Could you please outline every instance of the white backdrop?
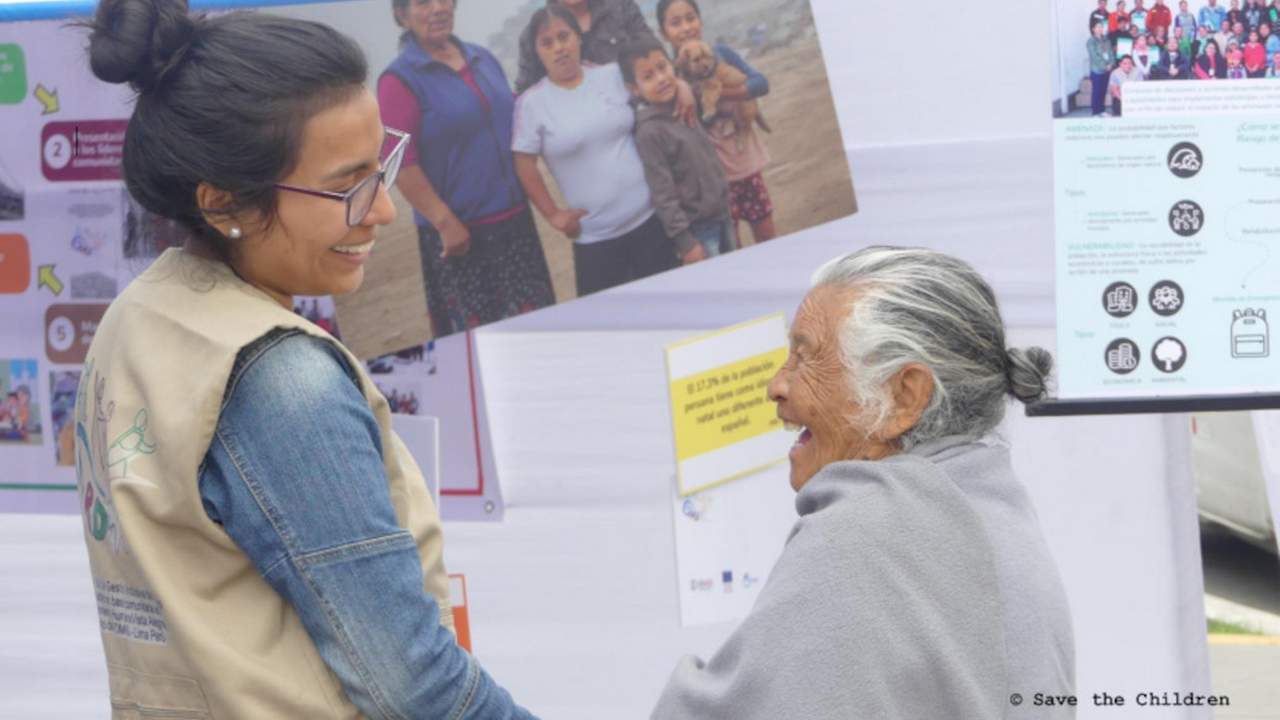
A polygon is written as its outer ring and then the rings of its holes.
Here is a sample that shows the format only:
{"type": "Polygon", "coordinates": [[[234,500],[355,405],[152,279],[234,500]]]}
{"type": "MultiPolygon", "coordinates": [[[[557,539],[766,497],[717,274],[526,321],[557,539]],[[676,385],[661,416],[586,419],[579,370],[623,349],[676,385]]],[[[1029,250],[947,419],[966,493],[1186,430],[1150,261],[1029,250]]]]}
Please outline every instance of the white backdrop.
{"type": "MultiPolygon", "coordinates": [[[[644,717],[679,653],[711,653],[732,627],[679,628],[669,510],[671,452],[661,373],[661,344],[687,333],[795,307],[814,268],[834,254],[872,243],[917,244],[948,250],[974,262],[996,286],[1015,340],[1052,345],[1053,297],[1050,114],[1050,9],[1047,3],[976,12],[972,4],[938,0],[901,4],[813,0],[859,195],[860,215],[766,246],[490,327],[478,336],[499,472],[509,507],[501,526],[447,524],[449,567],[467,572],[477,655],[522,701],[548,718],[644,717]],[[901,45],[924,27],[945,30],[947,52],[905,52],[901,45]],[[618,378],[584,391],[580,378],[618,378]]],[[[1041,421],[1013,416],[1007,429],[1019,469],[1031,492],[1066,584],[1076,627],[1080,692],[1207,691],[1208,675],[1194,499],[1179,420],[1148,416],[1041,421]]],[[[0,556],[0,577],[21,579],[0,589],[0,717],[106,717],[105,686],[83,560],[74,531],[40,535],[29,519],[0,518],[0,547],[25,547],[0,556]],[[31,547],[51,547],[48,561],[31,562],[31,547]]],[[[341,10],[386,32],[389,1],[369,0],[341,10]]],[[[1141,717],[1140,710],[1094,710],[1085,703],[1080,718],[1141,717]]],[[[1164,707],[1150,714],[1172,719],[1209,717],[1208,712],[1164,707]]]]}

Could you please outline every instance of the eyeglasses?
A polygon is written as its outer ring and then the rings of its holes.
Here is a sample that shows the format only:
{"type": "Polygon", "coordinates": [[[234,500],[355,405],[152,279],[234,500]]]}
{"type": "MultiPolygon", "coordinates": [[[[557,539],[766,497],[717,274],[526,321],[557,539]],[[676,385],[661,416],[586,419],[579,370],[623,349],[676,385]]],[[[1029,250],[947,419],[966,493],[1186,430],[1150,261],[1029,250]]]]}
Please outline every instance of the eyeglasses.
{"type": "Polygon", "coordinates": [[[381,164],[381,168],[362,180],[350,189],[343,193],[316,190],[278,183],[273,186],[279,189],[341,201],[346,204],[346,225],[353,227],[361,224],[372,208],[377,196],[379,185],[384,185],[389,189],[393,187],[411,136],[403,131],[390,128],[384,128],[385,133],[396,140],[394,147],[381,164]]]}

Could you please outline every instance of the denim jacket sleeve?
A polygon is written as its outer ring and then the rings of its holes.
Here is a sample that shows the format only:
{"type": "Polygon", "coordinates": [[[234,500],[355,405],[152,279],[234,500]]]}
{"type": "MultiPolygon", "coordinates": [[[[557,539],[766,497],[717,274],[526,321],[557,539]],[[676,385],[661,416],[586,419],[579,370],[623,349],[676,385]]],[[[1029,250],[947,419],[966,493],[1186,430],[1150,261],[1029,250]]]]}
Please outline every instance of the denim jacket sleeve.
{"type": "Polygon", "coordinates": [[[207,512],[245,552],[269,584],[294,607],[324,661],[336,675],[350,700],[369,718],[527,719],[533,716],[517,706],[439,622],[439,605],[424,589],[423,571],[413,536],[399,526],[389,495],[377,424],[343,354],[327,342],[296,331],[275,331],[241,351],[233,370],[214,438],[200,472],[200,491],[207,512]]]}
{"type": "Polygon", "coordinates": [[[747,78],[747,90],[751,100],[767,95],[770,90],[769,82],[766,77],[742,58],[738,53],[728,46],[721,44],[715,48],[721,59],[745,74],[747,78]]]}

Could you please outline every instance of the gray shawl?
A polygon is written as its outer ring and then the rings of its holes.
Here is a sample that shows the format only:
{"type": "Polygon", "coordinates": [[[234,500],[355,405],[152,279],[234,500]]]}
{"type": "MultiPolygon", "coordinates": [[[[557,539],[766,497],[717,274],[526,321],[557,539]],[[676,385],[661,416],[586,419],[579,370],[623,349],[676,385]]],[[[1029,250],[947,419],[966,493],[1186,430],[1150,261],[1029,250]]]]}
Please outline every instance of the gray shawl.
{"type": "Polygon", "coordinates": [[[709,661],[685,657],[675,669],[652,717],[657,719],[814,720],[858,718],[922,720],[969,718],[1072,718],[1075,710],[1033,705],[1035,694],[1074,694],[1074,653],[1070,614],[1063,589],[1026,491],[1014,475],[1005,445],[952,436],[877,462],[833,462],[810,480],[796,496],[798,520],[750,615],[709,661]],[[1019,706],[1010,700],[1015,693],[1025,698],[1019,706]]]}

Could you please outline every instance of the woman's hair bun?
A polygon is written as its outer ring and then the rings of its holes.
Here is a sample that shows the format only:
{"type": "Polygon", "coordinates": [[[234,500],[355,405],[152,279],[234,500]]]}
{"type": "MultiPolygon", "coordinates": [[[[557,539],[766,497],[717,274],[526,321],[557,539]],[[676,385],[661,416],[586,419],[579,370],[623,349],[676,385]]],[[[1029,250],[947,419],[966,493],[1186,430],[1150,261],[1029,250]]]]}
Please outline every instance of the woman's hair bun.
{"type": "Polygon", "coordinates": [[[1023,403],[1030,403],[1040,400],[1047,395],[1049,387],[1048,381],[1054,365],[1053,357],[1048,351],[1040,347],[1008,349],[1007,353],[1009,362],[1009,394],[1023,403]]]}
{"type": "Polygon", "coordinates": [[[99,79],[111,83],[129,83],[139,92],[151,91],[181,62],[191,44],[196,28],[196,21],[188,15],[187,0],[101,0],[94,18],[90,24],[89,57],[92,70],[99,79]]]}

